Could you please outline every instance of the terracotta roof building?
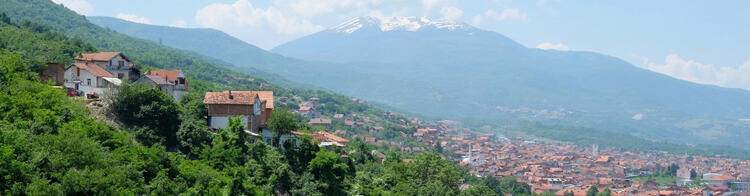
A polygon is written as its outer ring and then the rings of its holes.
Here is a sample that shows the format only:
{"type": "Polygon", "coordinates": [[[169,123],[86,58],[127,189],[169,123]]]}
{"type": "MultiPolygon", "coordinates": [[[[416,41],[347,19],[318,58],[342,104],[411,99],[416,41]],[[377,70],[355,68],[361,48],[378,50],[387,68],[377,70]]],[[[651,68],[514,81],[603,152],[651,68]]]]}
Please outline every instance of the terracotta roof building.
{"type": "Polygon", "coordinates": [[[273,91],[225,91],[221,92],[206,92],[203,103],[208,106],[209,124],[211,128],[226,128],[229,118],[238,116],[242,117],[243,123],[247,123],[247,129],[259,131],[264,128],[272,110],[274,109],[273,95],[273,91]]]}
{"type": "Polygon", "coordinates": [[[185,76],[181,70],[153,70],[147,72],[142,78],[137,81],[138,82],[150,83],[160,87],[158,88],[171,96],[176,100],[180,100],[181,96],[188,92],[188,83],[185,76]]]}

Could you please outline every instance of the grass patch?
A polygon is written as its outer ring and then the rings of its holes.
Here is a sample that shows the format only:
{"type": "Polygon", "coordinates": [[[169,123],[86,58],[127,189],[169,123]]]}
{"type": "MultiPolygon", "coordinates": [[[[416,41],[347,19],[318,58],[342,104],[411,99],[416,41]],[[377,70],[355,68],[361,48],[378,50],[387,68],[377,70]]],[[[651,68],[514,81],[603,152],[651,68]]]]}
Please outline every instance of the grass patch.
{"type": "Polygon", "coordinates": [[[666,185],[675,184],[676,180],[678,180],[678,178],[673,176],[647,176],[643,177],[639,177],[633,178],[631,180],[643,183],[650,181],[655,181],[660,185],[666,185]]]}

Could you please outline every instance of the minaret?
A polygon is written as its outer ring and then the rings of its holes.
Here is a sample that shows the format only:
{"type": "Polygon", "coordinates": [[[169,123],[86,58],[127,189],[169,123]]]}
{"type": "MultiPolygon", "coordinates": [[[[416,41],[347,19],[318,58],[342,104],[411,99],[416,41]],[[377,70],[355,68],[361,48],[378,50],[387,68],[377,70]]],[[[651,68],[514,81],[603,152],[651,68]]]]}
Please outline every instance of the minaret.
{"type": "Polygon", "coordinates": [[[472,154],[473,154],[472,150],[472,146],[473,145],[469,144],[469,161],[467,161],[471,164],[473,162],[472,159],[472,154]]]}
{"type": "Polygon", "coordinates": [[[593,144],[592,147],[592,156],[594,157],[598,157],[599,155],[599,153],[598,144],[593,144]]]}

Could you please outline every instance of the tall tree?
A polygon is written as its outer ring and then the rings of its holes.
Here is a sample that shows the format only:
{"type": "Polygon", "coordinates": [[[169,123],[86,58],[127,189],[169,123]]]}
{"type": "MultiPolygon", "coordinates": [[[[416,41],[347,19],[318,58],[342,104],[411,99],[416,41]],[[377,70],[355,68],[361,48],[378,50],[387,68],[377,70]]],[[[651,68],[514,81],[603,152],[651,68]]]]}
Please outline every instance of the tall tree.
{"type": "Polygon", "coordinates": [[[285,109],[277,109],[271,112],[271,116],[267,122],[268,128],[275,132],[273,139],[273,146],[279,146],[279,141],[282,135],[290,133],[300,127],[297,119],[292,113],[285,109]]]}
{"type": "Polygon", "coordinates": [[[586,195],[587,196],[597,196],[598,192],[599,192],[597,187],[593,185],[587,190],[586,195]]]}

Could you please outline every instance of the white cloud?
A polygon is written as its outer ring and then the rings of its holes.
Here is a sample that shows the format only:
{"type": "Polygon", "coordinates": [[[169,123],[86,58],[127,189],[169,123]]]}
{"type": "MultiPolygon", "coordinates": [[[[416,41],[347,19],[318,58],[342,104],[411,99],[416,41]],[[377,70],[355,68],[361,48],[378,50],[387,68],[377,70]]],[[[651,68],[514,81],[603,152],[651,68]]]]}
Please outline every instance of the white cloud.
{"type": "Polygon", "coordinates": [[[196,21],[201,25],[221,29],[230,26],[237,26],[253,28],[268,26],[274,29],[277,33],[288,34],[306,34],[316,32],[323,29],[324,27],[312,24],[310,21],[287,16],[278,9],[272,6],[265,9],[252,7],[254,6],[246,0],[239,0],[231,4],[222,4],[218,3],[212,4],[203,8],[196,13],[196,21]]]}
{"type": "MultiPolygon", "coordinates": [[[[239,0],[230,4],[217,3],[211,4],[199,10],[195,16],[196,21],[200,26],[214,28],[221,30],[237,37],[251,43],[267,49],[284,41],[304,35],[310,34],[324,29],[323,26],[314,24],[308,20],[302,18],[294,13],[287,13],[290,9],[281,9],[274,5],[264,8],[258,8],[253,5],[247,0],[239,0]],[[273,34],[272,38],[268,37],[273,34]]],[[[283,6],[289,6],[288,4],[283,6]]]]}
{"type": "Polygon", "coordinates": [[[682,58],[675,54],[670,54],[666,56],[665,64],[659,65],[647,61],[645,64],[645,68],[649,70],[671,76],[675,78],[703,84],[710,84],[724,87],[739,88],[750,90],[750,59],[743,64],[737,67],[720,67],[709,64],[705,64],[695,61],[682,59],[682,58]]]}
{"type": "Polygon", "coordinates": [[[149,20],[147,18],[138,16],[133,14],[129,14],[119,13],[116,15],[116,19],[117,18],[133,22],[138,23],[147,24],[151,24],[149,20]]]}
{"type": "Polygon", "coordinates": [[[93,6],[85,0],[52,0],[53,2],[58,4],[62,4],[66,7],[82,15],[89,15],[93,10],[93,6]]]}
{"type": "Polygon", "coordinates": [[[173,22],[168,26],[182,28],[186,28],[187,26],[187,22],[183,20],[177,20],[173,22]]]}
{"type": "Polygon", "coordinates": [[[443,18],[446,19],[454,21],[458,19],[463,15],[463,11],[462,10],[452,6],[448,6],[450,7],[445,7],[441,8],[440,12],[443,18]]]}
{"type": "Polygon", "coordinates": [[[291,10],[295,15],[299,15],[305,17],[311,17],[323,14],[336,13],[340,14],[381,4],[386,0],[276,0],[274,3],[274,7],[281,10],[291,10]]]}
{"type": "Polygon", "coordinates": [[[569,47],[561,43],[559,43],[555,44],[555,43],[544,42],[537,45],[536,48],[544,50],[551,50],[568,51],[569,49],[569,47]]]}
{"type": "Polygon", "coordinates": [[[499,13],[493,10],[489,10],[484,13],[484,17],[499,21],[510,21],[514,20],[519,21],[525,21],[529,20],[527,14],[521,12],[517,9],[511,8],[508,8],[504,9],[499,13]]]}
{"type": "Polygon", "coordinates": [[[421,0],[421,3],[424,9],[426,10],[430,10],[436,7],[442,3],[442,0],[421,0]]]}

